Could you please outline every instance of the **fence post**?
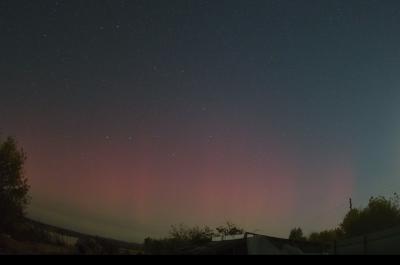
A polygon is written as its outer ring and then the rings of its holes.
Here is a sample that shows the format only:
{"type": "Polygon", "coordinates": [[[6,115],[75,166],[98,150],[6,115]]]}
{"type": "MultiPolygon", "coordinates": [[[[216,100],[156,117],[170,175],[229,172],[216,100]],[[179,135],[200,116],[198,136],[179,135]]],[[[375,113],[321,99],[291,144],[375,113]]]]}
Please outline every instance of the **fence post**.
{"type": "Polygon", "coordinates": [[[334,255],[337,255],[337,240],[334,240],[334,255]]]}
{"type": "Polygon", "coordinates": [[[367,236],[364,236],[363,241],[363,245],[364,255],[368,255],[368,241],[367,236]]]}

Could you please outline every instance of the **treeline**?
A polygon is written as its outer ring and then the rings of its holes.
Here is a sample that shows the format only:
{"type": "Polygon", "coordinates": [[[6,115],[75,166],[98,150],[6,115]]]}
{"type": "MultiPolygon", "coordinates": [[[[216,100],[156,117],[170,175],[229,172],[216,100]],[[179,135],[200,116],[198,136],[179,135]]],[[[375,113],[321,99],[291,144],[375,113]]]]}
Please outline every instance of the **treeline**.
{"type": "Polygon", "coordinates": [[[207,226],[201,227],[197,226],[193,227],[189,227],[184,225],[172,226],[168,237],[161,239],[146,238],[144,242],[144,250],[145,254],[156,255],[167,255],[182,254],[185,249],[203,246],[211,242],[213,237],[222,236],[230,236],[244,234],[244,230],[230,222],[228,222],[224,225],[213,229],[207,226]]]}
{"type": "Polygon", "coordinates": [[[396,226],[400,226],[400,197],[396,192],[392,197],[388,198],[382,196],[378,197],[371,197],[367,206],[363,208],[354,208],[350,204],[350,209],[338,227],[324,231],[311,233],[308,237],[304,235],[301,228],[295,228],[291,230],[289,237],[290,240],[297,241],[307,241],[321,243],[331,243],[336,240],[360,236],[383,230],[392,228],[396,226]]]}

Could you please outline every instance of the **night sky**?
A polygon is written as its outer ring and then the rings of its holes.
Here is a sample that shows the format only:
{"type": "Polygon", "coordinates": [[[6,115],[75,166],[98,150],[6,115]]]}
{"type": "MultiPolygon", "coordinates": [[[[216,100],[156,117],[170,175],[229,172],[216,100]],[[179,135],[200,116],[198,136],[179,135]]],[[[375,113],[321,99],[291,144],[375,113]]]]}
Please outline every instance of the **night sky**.
{"type": "Polygon", "coordinates": [[[28,154],[26,173],[32,186],[29,215],[41,221],[89,233],[136,241],[148,236],[165,236],[172,224],[204,225],[215,226],[229,220],[253,232],[286,237],[292,227],[302,226],[306,233],[336,226],[347,210],[349,196],[357,206],[365,205],[371,195],[388,195],[400,190],[400,12],[400,2],[396,0],[338,0],[334,1],[306,0],[212,0],[124,0],[48,0],[36,1],[1,0],[0,7],[0,129],[3,135],[14,135],[28,154]]]}

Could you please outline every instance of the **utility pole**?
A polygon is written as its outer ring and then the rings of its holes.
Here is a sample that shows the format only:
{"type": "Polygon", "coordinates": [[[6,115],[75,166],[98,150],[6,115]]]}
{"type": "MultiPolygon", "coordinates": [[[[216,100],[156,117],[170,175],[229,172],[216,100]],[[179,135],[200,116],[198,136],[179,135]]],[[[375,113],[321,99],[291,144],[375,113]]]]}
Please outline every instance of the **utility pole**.
{"type": "Polygon", "coordinates": [[[350,198],[349,201],[350,210],[353,210],[353,207],[352,198],[350,198]]]}

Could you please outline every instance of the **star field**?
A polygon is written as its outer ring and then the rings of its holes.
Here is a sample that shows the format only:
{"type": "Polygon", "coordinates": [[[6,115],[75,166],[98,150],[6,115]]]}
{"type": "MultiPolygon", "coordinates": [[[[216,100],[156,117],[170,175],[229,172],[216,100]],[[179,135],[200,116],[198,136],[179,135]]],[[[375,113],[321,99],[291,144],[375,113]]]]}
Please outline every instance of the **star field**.
{"type": "Polygon", "coordinates": [[[0,130],[3,135],[15,135],[28,154],[28,168],[33,200],[29,212],[32,217],[54,224],[81,231],[137,241],[149,236],[164,236],[173,223],[218,225],[229,219],[251,231],[286,237],[291,227],[302,226],[307,233],[336,225],[346,210],[348,198],[361,205],[371,196],[391,194],[399,189],[400,130],[399,115],[400,85],[400,3],[391,0],[317,1],[262,0],[245,1],[233,0],[203,1],[172,0],[168,1],[144,0],[117,1],[5,0],[0,2],[0,130]]]}

